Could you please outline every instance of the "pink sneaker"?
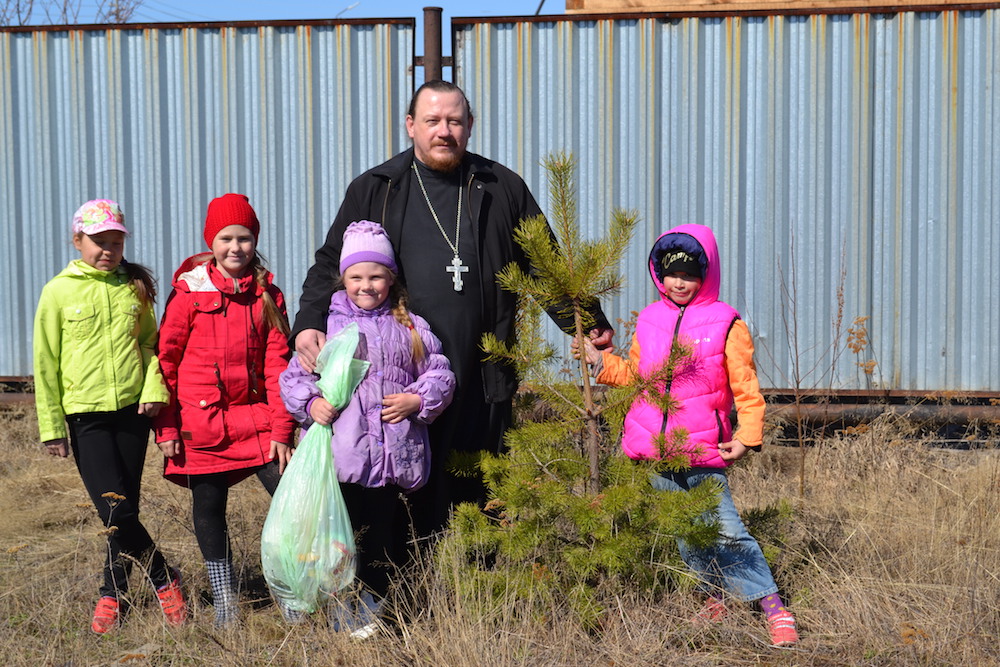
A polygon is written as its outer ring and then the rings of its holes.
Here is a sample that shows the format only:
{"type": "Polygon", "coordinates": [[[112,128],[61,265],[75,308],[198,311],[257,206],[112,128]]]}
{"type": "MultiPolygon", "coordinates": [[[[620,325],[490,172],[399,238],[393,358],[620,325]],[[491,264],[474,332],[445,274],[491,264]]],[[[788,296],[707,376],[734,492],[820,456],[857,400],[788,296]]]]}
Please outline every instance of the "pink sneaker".
{"type": "Polygon", "coordinates": [[[777,647],[794,645],[800,640],[796,629],[795,620],[792,614],[787,611],[782,611],[768,618],[768,624],[771,640],[771,645],[777,647]]]}
{"type": "Polygon", "coordinates": [[[100,598],[96,605],[93,616],[91,628],[93,632],[100,634],[104,634],[117,627],[120,617],[120,607],[118,599],[110,596],[105,596],[100,598]]]}
{"type": "Polygon", "coordinates": [[[156,595],[169,625],[176,626],[182,625],[186,622],[188,613],[180,582],[180,576],[177,570],[171,569],[171,580],[165,585],[156,590],[156,595]]]}
{"type": "Polygon", "coordinates": [[[719,623],[728,615],[728,610],[722,599],[714,597],[708,597],[701,609],[696,616],[694,620],[702,622],[719,623]]]}

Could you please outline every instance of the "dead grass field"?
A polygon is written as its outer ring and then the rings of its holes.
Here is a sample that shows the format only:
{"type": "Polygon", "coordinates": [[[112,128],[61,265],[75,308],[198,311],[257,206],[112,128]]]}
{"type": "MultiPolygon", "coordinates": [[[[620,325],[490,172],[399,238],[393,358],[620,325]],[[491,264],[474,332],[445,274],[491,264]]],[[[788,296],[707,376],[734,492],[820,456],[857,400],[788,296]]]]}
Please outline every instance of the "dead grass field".
{"type": "Polygon", "coordinates": [[[830,436],[808,451],[806,497],[798,497],[798,449],[774,446],[750,457],[731,474],[734,497],[772,561],[782,592],[797,614],[803,642],[793,649],[770,649],[760,615],[743,608],[719,625],[705,626],[689,622],[700,601],[686,592],[651,601],[624,589],[612,597],[600,632],[587,634],[560,610],[528,618],[513,612],[514,604],[495,606],[487,613],[469,608],[446,593],[449,572],[425,568],[410,578],[410,604],[402,604],[391,633],[360,644],[328,629],[321,617],[288,629],[268,600],[260,578],[258,539],[269,498],[254,478],[237,485],[230,499],[230,523],[236,560],[243,573],[243,621],[235,631],[216,632],[207,600],[208,582],[190,526],[188,492],[161,479],[159,452],[150,446],[143,492],[143,520],[166,555],[183,571],[194,620],[181,629],[168,628],[138,570],[132,576],[135,607],[122,628],[101,638],[89,632],[89,618],[96,598],[104,537],[71,460],[52,460],[38,444],[33,409],[13,406],[0,412],[0,604],[0,663],[11,665],[579,665],[593,666],[679,665],[1000,665],[1000,450],[955,451],[929,447],[906,421],[886,420],[849,434],[830,436]]]}

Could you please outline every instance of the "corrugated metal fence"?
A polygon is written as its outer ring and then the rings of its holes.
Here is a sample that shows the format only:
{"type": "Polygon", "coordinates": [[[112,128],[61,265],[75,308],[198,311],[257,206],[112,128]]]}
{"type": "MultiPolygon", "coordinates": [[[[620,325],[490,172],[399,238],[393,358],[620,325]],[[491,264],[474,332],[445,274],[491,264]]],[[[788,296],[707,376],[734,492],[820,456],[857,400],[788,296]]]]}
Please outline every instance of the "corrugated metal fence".
{"type": "Polygon", "coordinates": [[[200,233],[209,199],[231,190],[248,194],[262,221],[261,250],[269,259],[294,313],[302,280],[352,177],[403,149],[407,140],[402,118],[411,94],[415,21],[408,19],[377,22],[346,21],[299,24],[167,25],[0,31],[0,275],[4,297],[0,306],[0,377],[32,374],[30,340],[34,307],[43,284],[75,257],[69,227],[72,214],[83,201],[99,196],[121,200],[133,234],[125,255],[154,269],[165,299],[172,273],[182,259],[205,248],[200,233]]]}
{"type": "Polygon", "coordinates": [[[591,235],[602,233],[612,207],[636,208],[644,218],[623,269],[629,285],[609,310],[624,320],[655,298],[644,267],[649,247],[660,231],[684,222],[703,222],[717,231],[724,261],[722,296],[742,311],[756,336],[762,383],[772,387],[1000,391],[1000,15],[996,9],[888,14],[635,18],[459,22],[454,25],[456,82],[467,91],[477,114],[471,147],[523,173],[545,210],[545,180],[538,163],[549,151],[564,150],[577,156],[581,223],[591,235]],[[849,348],[849,332],[855,317],[870,317],[863,325],[868,343],[856,353],[849,348]]]}
{"type": "MultiPolygon", "coordinates": [[[[547,209],[542,156],[557,149],[577,156],[581,222],[589,235],[602,232],[612,206],[638,209],[644,221],[623,268],[629,288],[606,309],[624,320],[655,297],[643,268],[648,247],[659,231],[684,222],[705,222],[717,230],[725,263],[723,297],[743,311],[757,337],[759,367],[765,386],[917,390],[1000,391],[1000,13],[987,10],[778,16],[480,19],[453,23],[456,82],[468,91],[477,115],[470,148],[519,170],[547,209]],[[865,317],[866,344],[852,352],[848,332],[855,317],[865,317]],[[874,361],[871,375],[858,366],[874,361]]],[[[166,279],[180,259],[201,248],[201,219],[208,199],[227,190],[247,191],[264,221],[262,244],[294,311],[302,278],[351,178],[406,146],[401,117],[412,88],[413,21],[368,24],[347,21],[299,25],[173,26],[0,32],[0,275],[5,296],[0,307],[0,376],[30,374],[30,322],[40,286],[72,257],[67,224],[74,208],[88,197],[107,196],[123,200],[136,232],[130,253],[166,279]]]]}

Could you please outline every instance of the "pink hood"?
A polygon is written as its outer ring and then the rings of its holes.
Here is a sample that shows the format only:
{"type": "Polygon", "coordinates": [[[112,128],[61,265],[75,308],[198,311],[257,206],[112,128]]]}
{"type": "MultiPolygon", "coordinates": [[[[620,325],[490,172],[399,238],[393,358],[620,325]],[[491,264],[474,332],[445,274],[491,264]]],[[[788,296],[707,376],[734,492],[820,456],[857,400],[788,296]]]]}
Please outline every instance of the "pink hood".
{"type": "Polygon", "coordinates": [[[689,305],[704,305],[713,303],[718,300],[721,284],[721,270],[717,243],[713,232],[709,227],[697,224],[683,224],[664,232],[655,242],[649,256],[648,268],[651,278],[665,302],[672,303],[664,294],[662,281],[657,279],[657,269],[664,254],[672,250],[680,249],[699,257],[704,275],[702,286],[689,305]]]}

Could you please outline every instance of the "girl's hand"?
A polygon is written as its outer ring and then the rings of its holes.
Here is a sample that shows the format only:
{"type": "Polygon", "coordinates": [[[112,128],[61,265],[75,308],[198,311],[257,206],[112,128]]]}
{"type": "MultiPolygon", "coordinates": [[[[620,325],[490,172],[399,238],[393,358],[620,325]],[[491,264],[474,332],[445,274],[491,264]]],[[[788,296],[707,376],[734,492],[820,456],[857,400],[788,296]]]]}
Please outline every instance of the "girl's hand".
{"type": "Polygon", "coordinates": [[[330,425],[339,416],[339,412],[323,397],[319,397],[312,402],[309,408],[310,415],[315,423],[323,425],[330,425]]]}
{"type": "Polygon", "coordinates": [[[165,457],[172,458],[180,453],[181,447],[181,441],[175,439],[157,443],[158,446],[165,457]]]}
{"type": "Polygon", "coordinates": [[[383,422],[392,423],[399,423],[420,409],[421,405],[421,399],[419,395],[410,393],[397,393],[385,396],[382,403],[385,407],[381,412],[381,417],[383,422]]]}
{"type": "Polygon", "coordinates": [[[270,445],[270,460],[278,460],[279,470],[279,475],[283,473],[293,453],[293,448],[286,444],[271,440],[270,445]]]}
{"type": "Polygon", "coordinates": [[[68,439],[64,438],[52,440],[43,443],[47,450],[48,454],[58,457],[65,458],[67,457],[69,452],[68,439]]]}
{"type": "Polygon", "coordinates": [[[154,403],[140,403],[138,409],[138,414],[146,416],[150,418],[156,417],[167,404],[158,402],[154,403]]]}
{"type": "Polygon", "coordinates": [[[744,444],[737,440],[734,440],[729,442],[720,444],[718,448],[720,457],[726,461],[734,461],[738,460],[744,456],[749,449],[744,444]]]}
{"type": "Polygon", "coordinates": [[[613,340],[614,330],[610,328],[604,329],[595,328],[589,332],[589,340],[597,350],[611,350],[613,340]]]}
{"type": "MultiPolygon", "coordinates": [[[[601,359],[601,352],[597,349],[592,341],[588,338],[584,338],[583,342],[584,348],[583,353],[588,364],[593,365],[597,364],[601,359]]],[[[579,359],[581,353],[579,347],[579,341],[575,336],[571,343],[571,348],[574,358],[579,359]]]]}

